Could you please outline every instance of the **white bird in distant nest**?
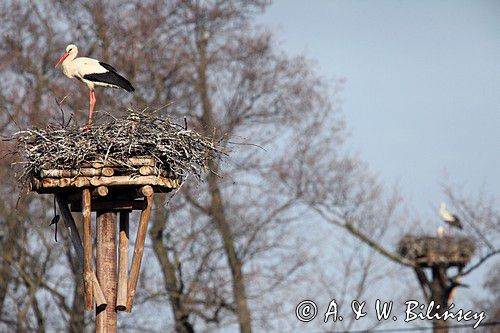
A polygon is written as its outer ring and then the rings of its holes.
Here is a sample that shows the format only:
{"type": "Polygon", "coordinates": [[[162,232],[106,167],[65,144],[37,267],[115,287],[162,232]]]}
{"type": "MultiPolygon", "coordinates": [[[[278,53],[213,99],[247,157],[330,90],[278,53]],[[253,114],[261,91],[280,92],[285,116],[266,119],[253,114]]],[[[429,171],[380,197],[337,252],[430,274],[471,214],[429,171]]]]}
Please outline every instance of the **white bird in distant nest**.
{"type": "Polygon", "coordinates": [[[447,223],[450,227],[454,227],[459,229],[463,229],[463,226],[458,217],[454,214],[452,214],[446,210],[446,206],[444,202],[443,201],[440,205],[439,211],[440,215],[445,223],[447,223]]]}
{"type": "Polygon", "coordinates": [[[444,236],[444,228],[441,226],[439,226],[437,230],[438,239],[439,238],[443,238],[444,236]]]}
{"type": "Polygon", "coordinates": [[[92,119],[92,115],[96,101],[94,91],[95,86],[102,87],[121,88],[129,92],[136,91],[128,80],[119,74],[115,68],[110,65],[92,58],[82,57],[76,58],[78,51],[76,46],[71,44],[66,47],[66,52],[60,59],[56,65],[57,68],[62,63],[63,73],[70,78],[75,78],[84,83],[90,88],[90,106],[88,124],[90,126],[92,119]]]}

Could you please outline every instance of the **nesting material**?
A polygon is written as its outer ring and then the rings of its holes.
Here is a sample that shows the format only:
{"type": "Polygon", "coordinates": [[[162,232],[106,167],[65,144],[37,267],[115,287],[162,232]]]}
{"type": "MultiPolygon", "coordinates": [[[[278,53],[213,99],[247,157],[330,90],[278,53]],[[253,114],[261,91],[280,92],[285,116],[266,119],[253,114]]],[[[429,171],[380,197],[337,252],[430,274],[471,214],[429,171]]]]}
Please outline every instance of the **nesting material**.
{"type": "Polygon", "coordinates": [[[405,235],[400,241],[398,247],[399,254],[403,257],[414,261],[421,266],[431,266],[441,264],[449,266],[463,266],[469,262],[474,252],[474,244],[470,239],[463,237],[457,237],[447,236],[442,238],[427,236],[417,236],[405,235]]]}
{"type": "Polygon", "coordinates": [[[18,168],[16,175],[24,184],[27,180],[36,179],[40,181],[51,176],[58,179],[82,177],[82,183],[93,177],[106,176],[106,172],[122,172],[128,175],[135,173],[139,175],[150,173],[170,179],[184,179],[189,173],[199,178],[203,171],[207,169],[207,161],[221,155],[222,151],[214,139],[205,137],[153,112],[138,112],[130,111],[126,116],[118,118],[107,115],[100,124],[95,124],[87,131],[69,126],[51,124],[46,128],[32,128],[15,133],[12,139],[15,143],[14,153],[18,155],[20,161],[15,163],[18,168]],[[94,174],[96,169],[100,169],[102,174],[94,174]]]}

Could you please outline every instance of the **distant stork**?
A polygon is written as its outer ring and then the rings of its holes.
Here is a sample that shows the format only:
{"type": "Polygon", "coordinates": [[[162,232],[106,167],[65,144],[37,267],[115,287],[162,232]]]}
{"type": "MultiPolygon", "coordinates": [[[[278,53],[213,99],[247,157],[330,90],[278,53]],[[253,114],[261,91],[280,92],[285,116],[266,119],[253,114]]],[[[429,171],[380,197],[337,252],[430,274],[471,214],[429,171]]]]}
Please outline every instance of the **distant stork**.
{"type": "Polygon", "coordinates": [[[128,80],[119,74],[115,68],[110,65],[91,58],[83,57],[76,58],[78,51],[77,47],[73,44],[66,46],[66,51],[55,66],[56,68],[62,63],[63,73],[70,78],[75,78],[86,84],[90,90],[90,107],[88,121],[88,126],[91,126],[92,116],[96,100],[94,90],[96,86],[116,88],[122,88],[128,92],[133,92],[135,89],[128,80]]]}
{"type": "Polygon", "coordinates": [[[463,226],[459,219],[456,215],[452,214],[446,210],[446,207],[444,202],[443,201],[440,205],[439,212],[444,222],[448,224],[449,226],[454,227],[459,229],[463,229],[463,226]]]}
{"type": "Polygon", "coordinates": [[[439,226],[437,230],[438,239],[439,238],[443,238],[444,236],[444,228],[441,226],[439,226]]]}

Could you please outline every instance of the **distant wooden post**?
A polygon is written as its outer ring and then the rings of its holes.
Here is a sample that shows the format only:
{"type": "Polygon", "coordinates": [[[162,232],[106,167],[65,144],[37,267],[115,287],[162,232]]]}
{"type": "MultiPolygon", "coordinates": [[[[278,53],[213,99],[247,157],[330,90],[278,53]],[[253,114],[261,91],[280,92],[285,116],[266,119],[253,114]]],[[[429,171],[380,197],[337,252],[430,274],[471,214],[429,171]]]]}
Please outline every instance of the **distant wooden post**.
{"type": "Polygon", "coordinates": [[[104,295],[109,305],[104,309],[96,309],[96,332],[112,333],[117,332],[117,315],[115,307],[117,295],[116,296],[117,286],[117,265],[116,242],[116,212],[97,211],[97,219],[96,264],[97,278],[104,292],[104,295]]]}
{"type": "MultiPolygon", "coordinates": [[[[458,237],[427,237],[429,236],[419,237],[407,235],[399,241],[399,252],[402,257],[414,261],[415,265],[415,272],[425,298],[428,303],[434,301],[434,308],[432,314],[437,313],[441,315],[445,312],[451,302],[452,302],[455,291],[458,286],[458,282],[451,279],[447,274],[448,269],[455,267],[460,271],[469,262],[474,251],[474,247],[472,243],[468,238],[458,237]]],[[[448,322],[444,320],[436,319],[433,322],[433,332],[448,333],[448,322]]]]}

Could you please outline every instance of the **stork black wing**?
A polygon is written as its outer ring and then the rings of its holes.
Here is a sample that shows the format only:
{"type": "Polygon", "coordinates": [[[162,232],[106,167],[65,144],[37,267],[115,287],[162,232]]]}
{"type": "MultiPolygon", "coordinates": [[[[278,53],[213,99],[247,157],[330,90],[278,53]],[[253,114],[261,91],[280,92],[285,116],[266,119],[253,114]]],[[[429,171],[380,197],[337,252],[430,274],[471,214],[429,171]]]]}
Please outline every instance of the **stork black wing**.
{"type": "Polygon", "coordinates": [[[459,229],[463,229],[463,224],[462,224],[460,219],[458,218],[459,217],[453,214],[454,220],[449,224],[459,229]]]}
{"type": "Polygon", "coordinates": [[[101,66],[108,70],[108,72],[102,73],[98,73],[86,74],[83,78],[90,81],[106,83],[112,85],[122,88],[129,92],[135,91],[134,87],[131,84],[126,78],[117,73],[116,69],[110,65],[102,62],[98,62],[101,66]]]}
{"type": "Polygon", "coordinates": [[[114,72],[118,73],[117,72],[117,70],[112,66],[108,64],[103,62],[99,62],[100,65],[109,71],[114,72]]]}

